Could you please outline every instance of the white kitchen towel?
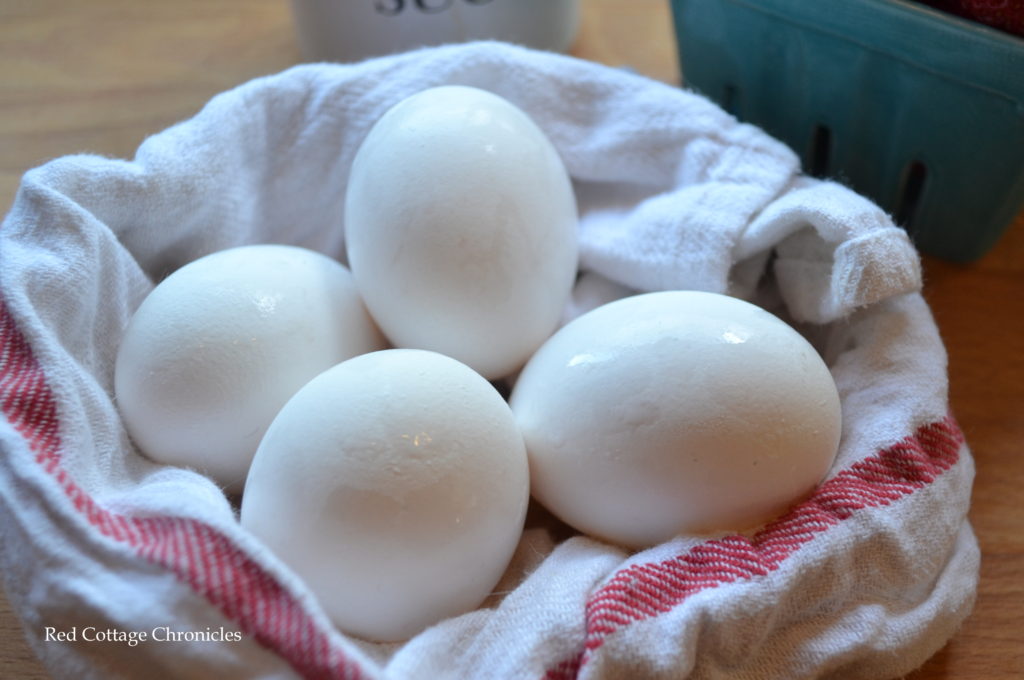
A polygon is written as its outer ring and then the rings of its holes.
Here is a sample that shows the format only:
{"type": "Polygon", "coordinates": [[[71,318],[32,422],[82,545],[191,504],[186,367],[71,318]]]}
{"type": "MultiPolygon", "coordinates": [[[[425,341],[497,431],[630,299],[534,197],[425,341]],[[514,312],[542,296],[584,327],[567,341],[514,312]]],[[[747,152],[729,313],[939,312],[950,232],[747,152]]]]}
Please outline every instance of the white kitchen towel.
{"type": "Polygon", "coordinates": [[[0,231],[0,564],[10,599],[35,650],[58,678],[800,678],[892,678],[906,673],[940,648],[970,611],[976,587],[978,550],[966,518],[973,472],[971,455],[948,409],[945,353],[920,289],[919,259],[904,233],[876,206],[837,184],[805,178],[791,150],[693,93],[582,60],[495,43],[434,48],[350,65],[305,65],[240,86],[215,98],[193,118],[148,138],[131,161],[83,155],[60,158],[28,173],[0,231]],[[344,260],[343,200],[351,158],[367,130],[386,109],[412,92],[440,84],[475,85],[504,96],[533,116],[564,158],[580,202],[581,278],[566,318],[631,291],[687,288],[723,292],[759,301],[800,327],[824,355],[841,391],[844,433],[837,462],[821,488],[782,517],[750,534],[679,538],[636,554],[532,520],[506,576],[483,608],[435,625],[404,644],[376,645],[351,639],[333,628],[309,590],[285,564],[239,527],[231,503],[212,482],[193,472],[151,464],[131,446],[113,400],[113,362],[125,323],[156,280],[201,255],[242,243],[275,242],[305,246],[344,260]]]}

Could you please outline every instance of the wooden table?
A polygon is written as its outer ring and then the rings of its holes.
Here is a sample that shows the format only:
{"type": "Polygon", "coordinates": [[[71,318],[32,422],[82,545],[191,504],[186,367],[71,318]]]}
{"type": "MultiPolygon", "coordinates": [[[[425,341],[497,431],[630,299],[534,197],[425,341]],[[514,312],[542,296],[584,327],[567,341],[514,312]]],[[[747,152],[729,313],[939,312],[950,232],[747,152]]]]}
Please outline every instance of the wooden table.
{"type": "MultiPolygon", "coordinates": [[[[286,0],[181,0],[143,3],[132,0],[91,0],[87,3],[52,0],[0,0],[0,211],[6,212],[24,171],[53,157],[84,151],[130,158],[143,138],[195,113],[210,96],[256,76],[278,71],[300,61],[286,0]]],[[[979,594],[975,611],[955,638],[910,679],[998,680],[1024,677],[1024,218],[1022,214],[990,254],[972,265],[956,265],[925,257],[925,291],[949,351],[952,407],[972,447],[978,469],[971,516],[983,553],[979,594]]],[[[660,0],[585,0],[581,30],[573,53],[614,66],[627,65],[653,78],[677,84],[679,76],[667,2],[660,0]]],[[[47,677],[25,642],[19,621],[0,597],[0,677],[33,680],[47,677]]]]}

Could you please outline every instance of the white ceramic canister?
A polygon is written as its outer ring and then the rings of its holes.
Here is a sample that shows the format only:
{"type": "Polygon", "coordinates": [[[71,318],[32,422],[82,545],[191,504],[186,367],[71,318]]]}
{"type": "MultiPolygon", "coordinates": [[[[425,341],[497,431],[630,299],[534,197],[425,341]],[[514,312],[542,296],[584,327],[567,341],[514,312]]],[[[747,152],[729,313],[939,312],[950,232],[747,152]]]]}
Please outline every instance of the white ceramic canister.
{"type": "Polygon", "coordinates": [[[307,60],[349,62],[426,46],[486,39],[501,40],[539,49],[564,52],[570,48],[578,27],[580,0],[291,0],[300,46],[307,60]]]}

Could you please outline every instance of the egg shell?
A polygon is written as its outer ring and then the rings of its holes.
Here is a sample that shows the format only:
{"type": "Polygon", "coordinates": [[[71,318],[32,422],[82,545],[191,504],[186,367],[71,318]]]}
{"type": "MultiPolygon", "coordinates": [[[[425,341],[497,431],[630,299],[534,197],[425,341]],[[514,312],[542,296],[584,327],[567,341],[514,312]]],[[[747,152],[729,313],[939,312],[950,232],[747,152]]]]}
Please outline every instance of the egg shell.
{"type": "Polygon", "coordinates": [[[829,370],[813,346],[785,322],[757,306],[732,297],[703,292],[673,291],[633,296],[600,306],[561,328],[526,364],[509,399],[529,451],[533,495],[549,510],[582,532],[629,547],[649,547],[681,534],[746,529],[773,518],[820,483],[834,461],[841,432],[840,399],[829,370]]]}
{"type": "Polygon", "coordinates": [[[508,405],[485,379],[454,359],[429,351],[394,349],[360,356],[334,367],[305,385],[284,407],[267,432],[253,462],[242,501],[241,522],[307,582],[334,623],[345,632],[373,641],[405,640],[435,622],[477,608],[502,576],[521,536],[529,495],[526,450],[508,405]]]}
{"type": "Polygon", "coordinates": [[[157,462],[194,468],[208,475],[232,492],[240,492],[259,441],[279,409],[303,384],[331,366],[353,356],[385,347],[386,342],[363,306],[350,272],[343,265],[324,255],[298,247],[265,244],[239,247],[213,253],[179,268],[155,287],[139,306],[125,330],[118,351],[115,368],[115,394],[123,422],[135,443],[146,456],[157,462]]]}
{"type": "Polygon", "coordinates": [[[354,157],[346,193],[345,220],[348,260],[369,310],[394,346],[435,350],[460,360],[491,380],[514,372],[555,329],[570,292],[577,267],[577,209],[571,182],[559,155],[545,135],[525,113],[498,95],[471,87],[445,86],[424,90],[396,104],[375,123],[354,157]]]}

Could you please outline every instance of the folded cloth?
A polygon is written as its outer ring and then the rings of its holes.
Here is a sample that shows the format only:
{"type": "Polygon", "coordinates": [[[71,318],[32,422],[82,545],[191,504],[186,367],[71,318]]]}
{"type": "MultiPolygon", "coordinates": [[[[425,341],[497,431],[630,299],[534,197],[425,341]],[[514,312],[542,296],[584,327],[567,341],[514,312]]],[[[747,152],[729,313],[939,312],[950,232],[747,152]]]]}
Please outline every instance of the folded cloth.
{"type": "Polygon", "coordinates": [[[945,643],[972,608],[979,555],[967,518],[973,461],[948,408],[945,350],[921,294],[918,258],[906,236],[879,208],[838,184],[803,177],[794,153],[753,126],[743,125],[697,94],[581,60],[491,42],[428,49],[349,65],[307,65],[253,81],[214,98],[197,116],[145,140],[131,162],[85,155],[61,158],[28,172],[0,231],[0,522],[4,581],[32,645],[56,677],[379,678],[893,678],[912,670],[945,643]],[[403,644],[378,645],[349,638],[333,628],[310,591],[287,566],[239,526],[231,503],[213,483],[195,472],[156,465],[137,454],[121,425],[113,395],[113,364],[123,327],[156,280],[200,255],[250,242],[290,243],[344,259],[343,199],[352,156],[369,128],[387,108],[412,92],[446,83],[491,89],[525,110],[549,136],[565,161],[579,198],[580,279],[565,319],[630,292],[686,288],[728,293],[760,302],[798,326],[825,356],[841,392],[844,434],[836,464],[819,490],[778,519],[748,534],[685,536],[634,554],[580,535],[564,535],[548,522],[530,523],[508,572],[485,607],[437,624],[403,644]]]}

